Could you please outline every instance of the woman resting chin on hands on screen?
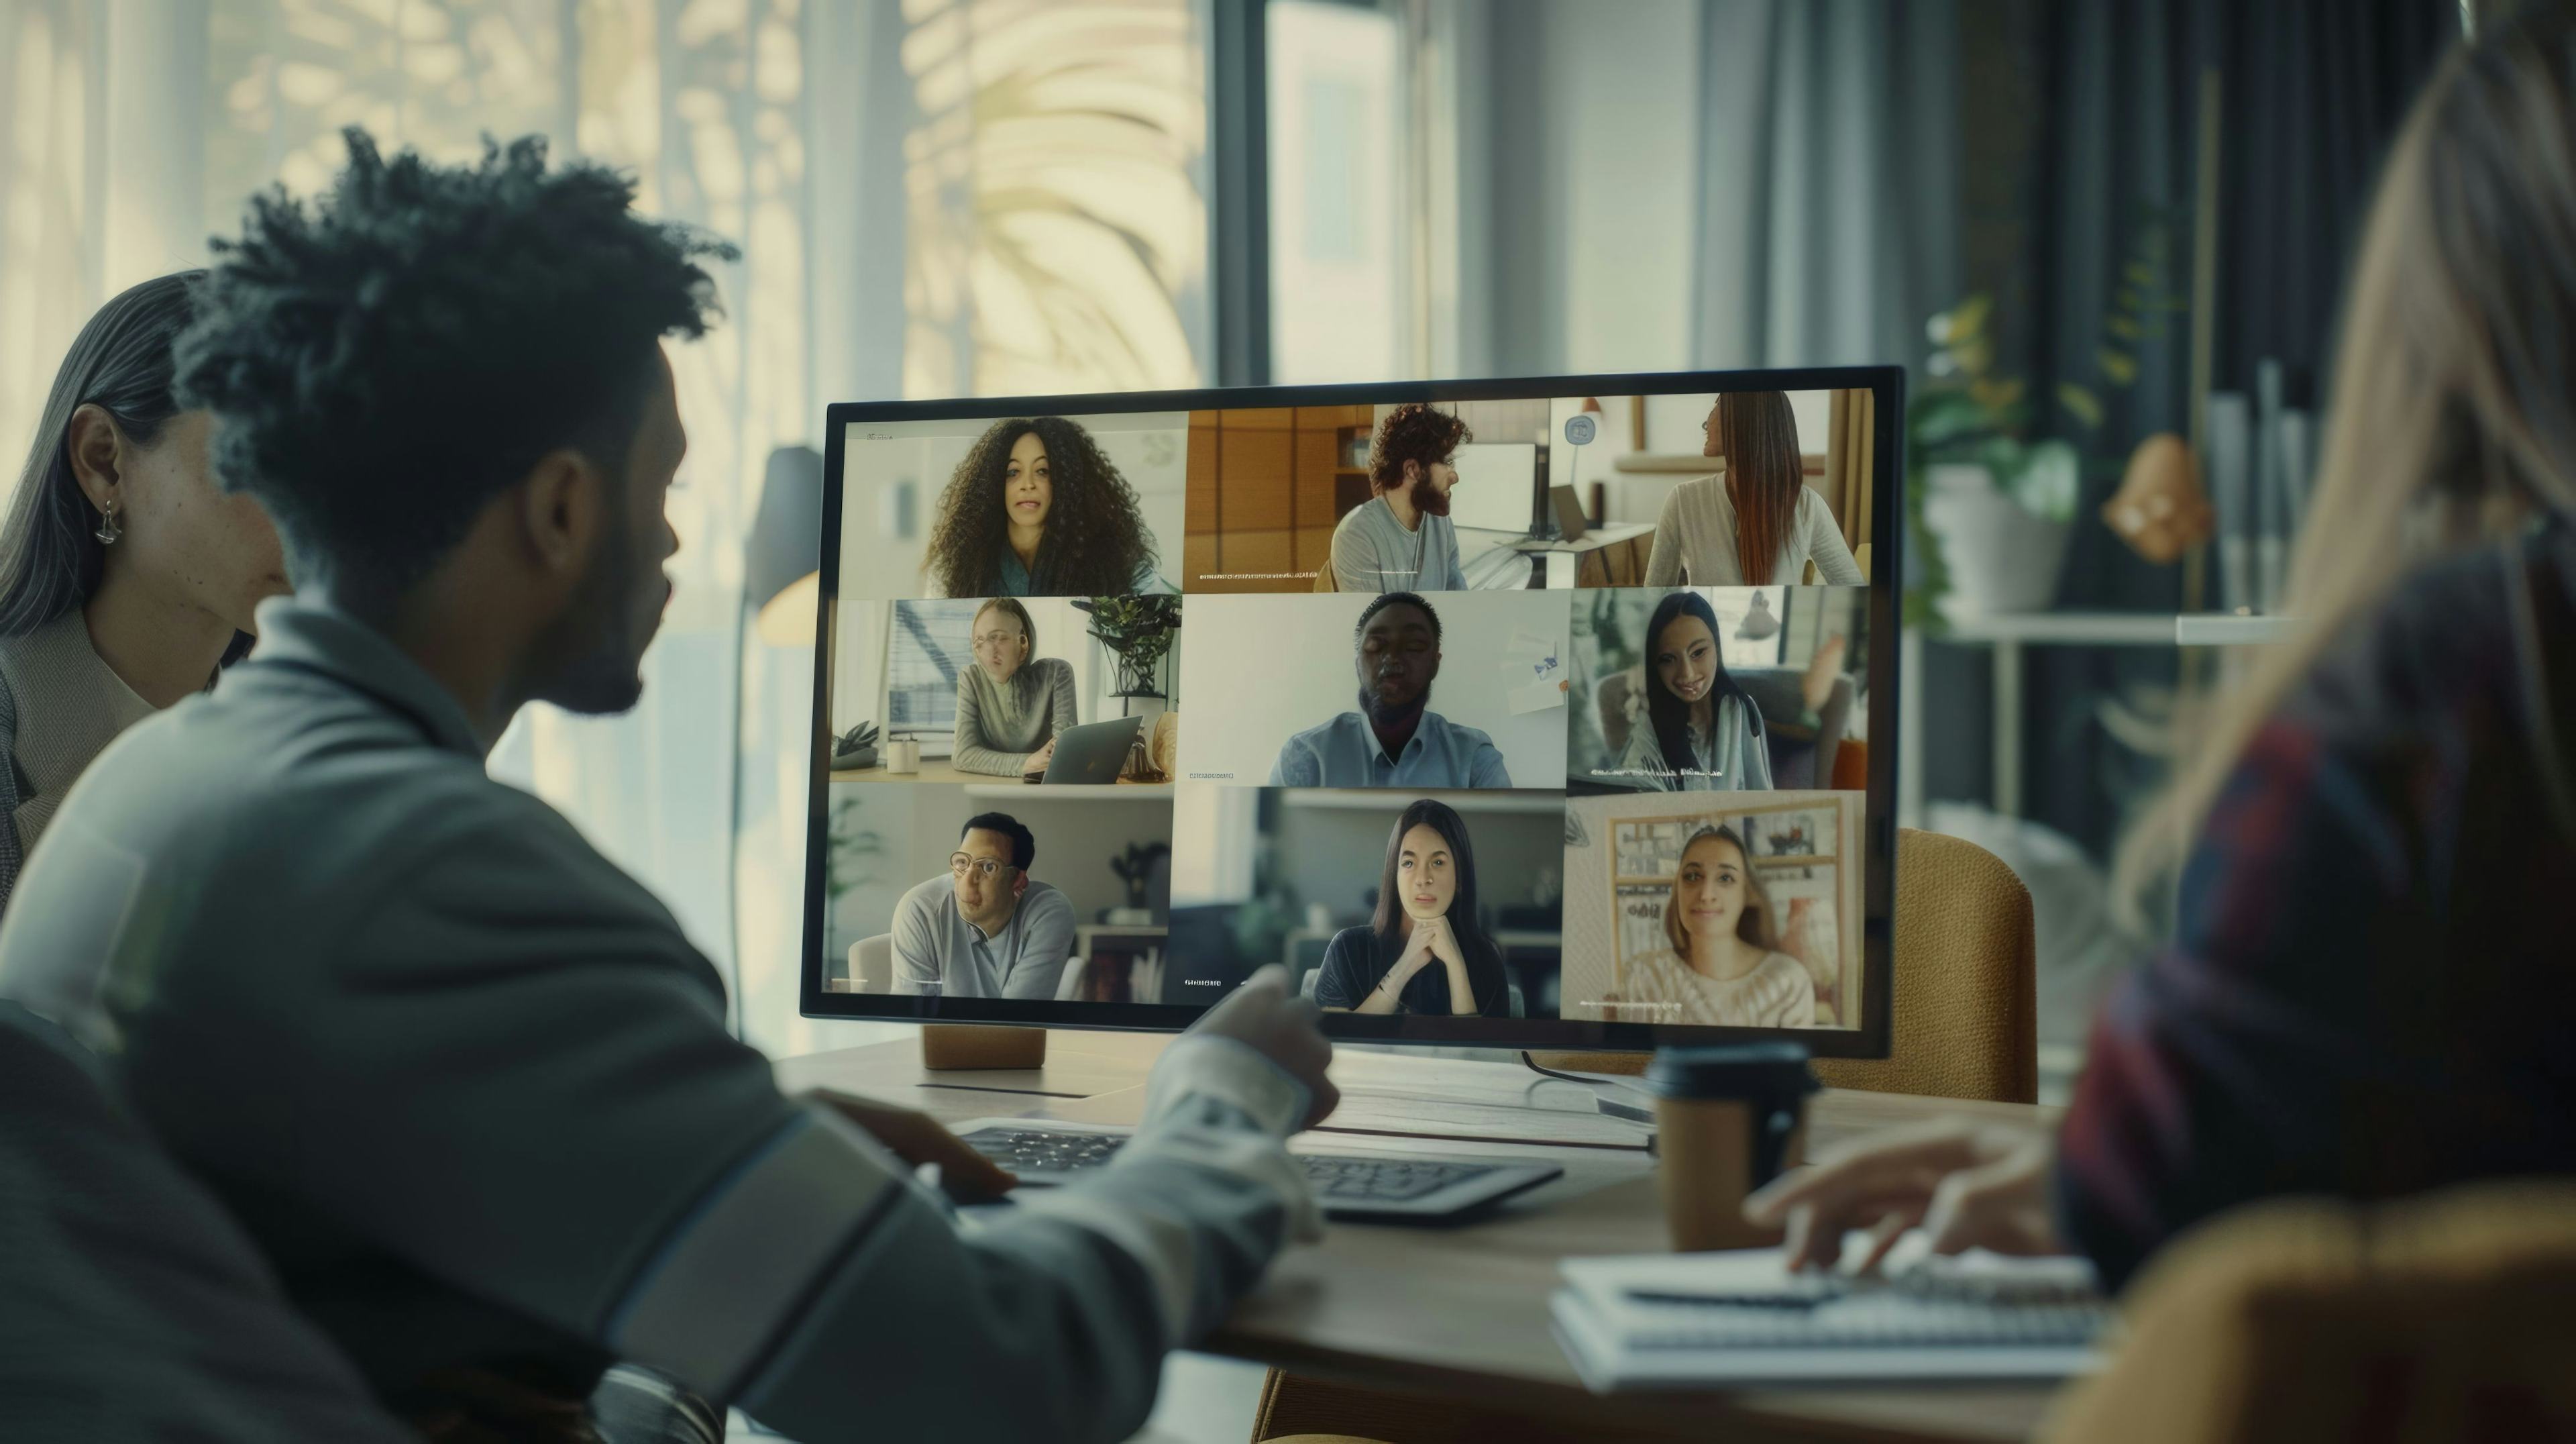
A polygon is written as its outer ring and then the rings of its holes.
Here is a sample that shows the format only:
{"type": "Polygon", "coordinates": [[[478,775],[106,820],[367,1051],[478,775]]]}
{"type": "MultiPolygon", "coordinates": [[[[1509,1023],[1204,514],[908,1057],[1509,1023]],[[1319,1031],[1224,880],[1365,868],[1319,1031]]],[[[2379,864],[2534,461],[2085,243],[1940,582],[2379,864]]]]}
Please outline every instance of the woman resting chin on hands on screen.
{"type": "Polygon", "coordinates": [[[1508,1016],[1510,999],[1499,952],[1477,923],[1474,865],[1466,828],[1453,808],[1426,798],[1409,805],[1393,827],[1381,878],[1376,917],[1370,925],[1344,929],[1330,943],[1314,993],[1323,1010],[1382,1015],[1400,1012],[1461,1016],[1508,1016]]]}

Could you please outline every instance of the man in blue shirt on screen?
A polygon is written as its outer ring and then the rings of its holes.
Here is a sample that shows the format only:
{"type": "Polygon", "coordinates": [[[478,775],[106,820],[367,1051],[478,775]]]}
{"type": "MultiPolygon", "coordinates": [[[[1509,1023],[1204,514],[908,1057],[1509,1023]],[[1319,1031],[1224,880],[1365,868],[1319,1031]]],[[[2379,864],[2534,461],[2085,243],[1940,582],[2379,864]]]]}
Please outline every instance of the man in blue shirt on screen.
{"type": "Polygon", "coordinates": [[[1484,731],[1455,724],[1426,708],[1430,688],[1439,671],[1441,630],[1438,616],[1419,594],[1391,591],[1372,600],[1362,612],[1355,630],[1359,709],[1292,736],[1283,747],[1268,780],[1270,785],[1315,787],[1508,788],[1512,785],[1500,753],[1484,731]]]}

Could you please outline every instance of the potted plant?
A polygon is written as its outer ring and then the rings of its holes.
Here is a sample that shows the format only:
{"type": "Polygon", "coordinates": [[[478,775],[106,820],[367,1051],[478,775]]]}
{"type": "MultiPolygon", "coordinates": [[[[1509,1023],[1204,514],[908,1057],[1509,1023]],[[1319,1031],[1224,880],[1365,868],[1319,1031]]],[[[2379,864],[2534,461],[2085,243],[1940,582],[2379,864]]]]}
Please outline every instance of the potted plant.
{"type": "Polygon", "coordinates": [[[2093,361],[2093,383],[2061,381],[2044,409],[2034,404],[2024,381],[1997,368],[1992,297],[1972,294],[1930,321],[1929,383],[1915,395],[1907,410],[1908,521],[1917,548],[1906,611],[1908,624],[1934,626],[1963,617],[2040,610],[2051,604],[2087,474],[2118,471],[2119,458],[2091,452],[2106,419],[2101,391],[2128,388],[2139,377],[2138,349],[2165,336],[2163,318],[2187,303],[2168,281],[2169,225],[2152,214],[2122,266],[2093,361]]]}
{"type": "Polygon", "coordinates": [[[1161,677],[1162,663],[1170,652],[1180,620],[1180,597],[1168,594],[1095,597],[1074,603],[1092,617],[1089,633],[1111,653],[1117,669],[1115,697],[1164,699],[1161,677]]]}
{"type": "Polygon", "coordinates": [[[1125,906],[1106,910],[1103,921],[1112,925],[1144,926],[1154,921],[1149,896],[1150,881],[1156,863],[1170,854],[1169,845],[1159,841],[1140,844],[1130,841],[1121,854],[1109,860],[1110,869],[1123,885],[1126,893],[1125,906]]]}

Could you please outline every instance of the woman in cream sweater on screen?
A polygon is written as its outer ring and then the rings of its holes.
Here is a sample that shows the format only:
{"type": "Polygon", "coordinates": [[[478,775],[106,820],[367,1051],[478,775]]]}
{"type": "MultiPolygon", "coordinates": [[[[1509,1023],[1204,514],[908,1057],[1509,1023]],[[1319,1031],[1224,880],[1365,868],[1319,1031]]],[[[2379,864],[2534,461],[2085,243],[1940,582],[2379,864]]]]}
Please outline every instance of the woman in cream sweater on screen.
{"type": "Polygon", "coordinates": [[[1809,972],[1798,960],[1779,950],[1774,912],[1739,837],[1730,827],[1703,826],[1685,845],[1663,916],[1663,932],[1669,945],[1630,958],[1620,993],[1605,1011],[1612,1020],[1707,1026],[1762,1027],[1808,1027],[1816,1025],[1815,990],[1809,972]]]}
{"type": "Polygon", "coordinates": [[[1807,562],[1814,561],[1822,585],[1862,585],[1866,582],[1824,498],[1803,484],[1803,455],[1787,393],[1772,391],[1721,394],[1705,422],[1703,456],[1725,460],[1723,472],[1682,483],[1668,495],[1653,534],[1645,586],[1799,585],[1807,562]]]}

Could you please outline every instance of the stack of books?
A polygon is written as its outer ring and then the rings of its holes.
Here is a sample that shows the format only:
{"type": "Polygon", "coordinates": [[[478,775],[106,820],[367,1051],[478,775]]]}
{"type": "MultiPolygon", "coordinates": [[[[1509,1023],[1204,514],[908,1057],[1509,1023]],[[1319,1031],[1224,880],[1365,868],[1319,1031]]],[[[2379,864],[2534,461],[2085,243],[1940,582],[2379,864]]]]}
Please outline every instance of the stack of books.
{"type": "Polygon", "coordinates": [[[2095,1366],[2114,1316],[2085,1261],[2073,1259],[2010,1259],[1984,1254],[1925,1260],[1880,1276],[1788,1272],[1779,1249],[1567,1259],[1552,1307],[1554,1332],[1588,1387],[1597,1392],[1826,1381],[2053,1380],[2086,1372],[2095,1366]]]}

